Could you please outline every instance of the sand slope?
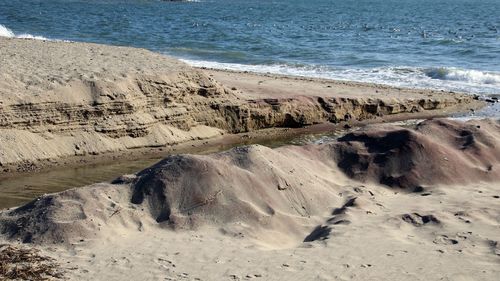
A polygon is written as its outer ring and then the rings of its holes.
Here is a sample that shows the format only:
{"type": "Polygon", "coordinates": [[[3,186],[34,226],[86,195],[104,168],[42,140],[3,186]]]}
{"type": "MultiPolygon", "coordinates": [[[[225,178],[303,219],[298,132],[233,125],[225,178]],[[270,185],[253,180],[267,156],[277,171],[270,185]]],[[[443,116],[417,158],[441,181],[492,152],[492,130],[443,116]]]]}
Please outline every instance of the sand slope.
{"type": "Polygon", "coordinates": [[[500,174],[499,160],[500,156],[499,144],[500,134],[500,124],[494,120],[470,121],[466,124],[443,119],[422,122],[413,130],[398,128],[391,126],[370,126],[362,130],[347,135],[339,139],[339,144],[335,145],[339,168],[351,177],[362,181],[369,180],[385,185],[420,191],[431,188],[433,184],[466,184],[481,181],[498,181],[500,174]]]}
{"type": "Polygon", "coordinates": [[[374,125],[347,135],[332,143],[300,147],[290,146],[274,149],[256,145],[205,156],[187,155],[172,156],[135,175],[124,176],[114,181],[43,196],[27,205],[0,213],[0,229],[3,239],[31,243],[62,262],[69,261],[66,274],[77,279],[118,280],[126,277],[135,280],[151,279],[182,280],[226,280],[260,278],[267,280],[347,280],[351,279],[366,280],[494,280],[499,273],[500,251],[499,183],[500,141],[498,121],[489,120],[462,122],[446,120],[424,121],[414,130],[393,126],[374,125]]]}

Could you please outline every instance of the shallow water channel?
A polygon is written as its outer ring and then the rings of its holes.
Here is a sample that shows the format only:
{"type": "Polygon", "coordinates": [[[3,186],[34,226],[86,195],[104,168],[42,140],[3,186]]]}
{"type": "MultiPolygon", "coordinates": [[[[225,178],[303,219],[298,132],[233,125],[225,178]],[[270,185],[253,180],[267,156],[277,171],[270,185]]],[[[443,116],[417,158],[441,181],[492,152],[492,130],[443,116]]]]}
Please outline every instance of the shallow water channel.
{"type": "MultiPolygon", "coordinates": [[[[101,182],[111,181],[122,175],[136,173],[158,162],[168,156],[174,154],[206,154],[224,151],[238,146],[258,144],[273,148],[288,145],[300,145],[328,143],[351,131],[359,129],[359,127],[344,129],[337,128],[327,131],[312,133],[308,131],[284,137],[262,138],[250,138],[236,142],[210,144],[181,149],[171,152],[162,152],[134,159],[121,159],[111,162],[99,164],[93,164],[77,167],[59,167],[40,172],[19,175],[0,179],[0,210],[24,204],[43,194],[56,192],[101,182]]],[[[390,124],[413,129],[423,119],[412,119],[388,123],[390,124]]],[[[461,120],[468,120],[474,118],[485,118],[481,113],[475,117],[469,115],[459,114],[449,118],[461,120]]]]}
{"type": "Polygon", "coordinates": [[[111,181],[119,176],[138,172],[156,163],[169,155],[174,154],[186,153],[193,154],[205,154],[218,152],[227,150],[237,146],[255,144],[265,145],[272,148],[287,145],[302,145],[310,143],[320,143],[333,140],[341,135],[345,134],[348,130],[338,130],[332,132],[317,134],[304,134],[275,140],[249,139],[243,142],[227,144],[221,144],[189,148],[171,153],[165,152],[154,155],[147,156],[133,160],[125,159],[102,164],[93,164],[77,167],[62,168],[60,167],[29,174],[23,174],[11,177],[0,178],[0,209],[18,206],[46,193],[51,193],[101,182],[111,181]]]}

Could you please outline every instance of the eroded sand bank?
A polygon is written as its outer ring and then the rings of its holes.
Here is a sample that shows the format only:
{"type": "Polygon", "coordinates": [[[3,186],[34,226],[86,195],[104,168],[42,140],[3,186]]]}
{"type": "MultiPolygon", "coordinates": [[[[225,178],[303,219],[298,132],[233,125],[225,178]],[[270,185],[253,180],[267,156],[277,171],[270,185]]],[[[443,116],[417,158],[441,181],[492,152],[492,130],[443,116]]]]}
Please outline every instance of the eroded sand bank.
{"type": "Polygon", "coordinates": [[[441,115],[459,111],[466,111],[482,106],[482,102],[464,94],[399,89],[376,85],[267,76],[198,70],[176,60],[141,49],[106,46],[93,44],[0,38],[0,167],[0,173],[31,171],[50,166],[67,164],[74,158],[125,152],[147,147],[162,147],[198,139],[214,138],[223,135],[276,127],[300,127],[318,123],[363,120],[406,114],[415,117],[426,115],[441,115]]]}

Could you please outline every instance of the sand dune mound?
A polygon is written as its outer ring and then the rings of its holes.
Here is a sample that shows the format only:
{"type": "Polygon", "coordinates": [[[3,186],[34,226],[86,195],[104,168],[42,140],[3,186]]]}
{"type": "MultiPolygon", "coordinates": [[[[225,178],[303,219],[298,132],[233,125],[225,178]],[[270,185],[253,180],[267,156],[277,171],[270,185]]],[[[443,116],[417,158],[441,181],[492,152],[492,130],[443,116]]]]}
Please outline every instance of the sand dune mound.
{"type": "Polygon", "coordinates": [[[303,239],[302,235],[319,222],[330,206],[338,205],[341,199],[335,191],[335,186],[345,178],[340,172],[329,173],[330,167],[312,158],[306,159],[308,151],[297,147],[292,147],[275,150],[261,146],[240,147],[224,153],[207,156],[181,155],[171,156],[134,176],[123,177],[110,184],[99,184],[44,196],[22,207],[0,213],[0,231],[8,237],[28,242],[70,242],[101,237],[110,237],[130,229],[144,231],[151,227],[161,227],[173,229],[195,229],[204,225],[220,226],[227,235],[245,235],[256,236],[260,230],[279,231],[298,241],[303,239]],[[330,175],[318,180],[319,173],[330,175]],[[336,173],[338,177],[330,177],[336,173]]]}
{"type": "Polygon", "coordinates": [[[351,133],[339,139],[337,143],[331,144],[337,159],[339,168],[350,177],[363,181],[374,181],[384,185],[404,188],[417,191],[422,190],[423,186],[438,184],[452,184],[500,180],[500,123],[493,121],[470,121],[466,123],[442,119],[426,121],[419,124],[415,130],[392,126],[369,126],[362,130],[351,133]]]}
{"type": "MultiPolygon", "coordinates": [[[[425,121],[414,130],[392,126],[374,126],[349,134],[330,144],[302,146],[290,146],[273,149],[257,145],[237,148],[221,153],[209,155],[173,155],[135,175],[124,176],[111,183],[104,183],[43,196],[24,206],[0,213],[0,232],[8,238],[29,242],[64,242],[75,243],[79,241],[103,237],[113,237],[131,230],[146,231],[153,227],[175,229],[196,229],[207,225],[216,226],[229,235],[273,239],[259,234],[266,232],[280,232],[279,240],[302,241],[321,240],[329,235],[332,225],[349,225],[348,210],[363,208],[353,194],[345,193],[346,187],[354,183],[351,179],[380,183],[385,185],[417,190],[435,185],[500,180],[499,164],[500,160],[499,123],[492,121],[477,121],[466,123],[444,120],[425,121]]],[[[409,215],[408,221],[425,221],[420,217],[409,215]]]]}
{"type": "MultiPolygon", "coordinates": [[[[17,240],[27,243],[59,243],[76,242],[83,239],[90,239],[111,235],[110,230],[118,226],[137,230],[141,225],[140,211],[133,208],[125,208],[123,204],[130,196],[127,187],[105,184],[98,184],[82,188],[69,190],[54,194],[45,195],[21,207],[5,212],[1,215],[0,232],[8,238],[17,240]]],[[[118,233],[121,230],[117,228],[118,233]]]]}
{"type": "Polygon", "coordinates": [[[298,148],[286,148],[279,151],[260,146],[252,146],[233,149],[228,152],[211,156],[173,156],[138,174],[138,178],[132,187],[131,203],[145,206],[157,223],[163,223],[175,228],[195,228],[206,223],[225,227],[225,233],[251,233],[260,229],[285,232],[292,236],[299,236],[314,223],[316,217],[320,217],[341,199],[335,192],[336,183],[331,177],[319,182],[317,178],[318,171],[322,171],[326,174],[329,167],[320,162],[308,161],[301,162],[296,159],[306,158],[307,152],[298,148]]]}

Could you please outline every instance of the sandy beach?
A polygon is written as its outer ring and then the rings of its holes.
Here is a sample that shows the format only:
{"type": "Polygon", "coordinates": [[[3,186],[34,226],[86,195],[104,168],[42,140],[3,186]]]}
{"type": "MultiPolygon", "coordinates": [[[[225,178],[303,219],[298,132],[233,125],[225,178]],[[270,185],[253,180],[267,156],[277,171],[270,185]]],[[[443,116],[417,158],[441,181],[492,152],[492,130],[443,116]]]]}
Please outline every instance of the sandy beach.
{"type": "Polygon", "coordinates": [[[124,175],[115,180],[43,195],[22,206],[0,210],[0,279],[35,280],[423,280],[496,280],[499,274],[500,252],[500,122],[493,119],[456,121],[440,117],[477,110],[486,104],[475,96],[452,92],[403,88],[364,83],[195,68],[172,58],[141,49],[69,42],[51,42],[0,37],[0,167],[2,176],[17,176],[36,171],[40,173],[58,167],[112,161],[133,161],[142,155],[169,152],[169,156],[137,173],[124,175]],[[337,139],[322,144],[290,145],[272,148],[257,144],[237,146],[250,138],[259,140],[322,132],[359,125],[337,139]],[[392,120],[427,119],[412,127],[389,124],[392,120]],[[238,147],[219,152],[209,150],[222,143],[231,143],[238,147]]]}

